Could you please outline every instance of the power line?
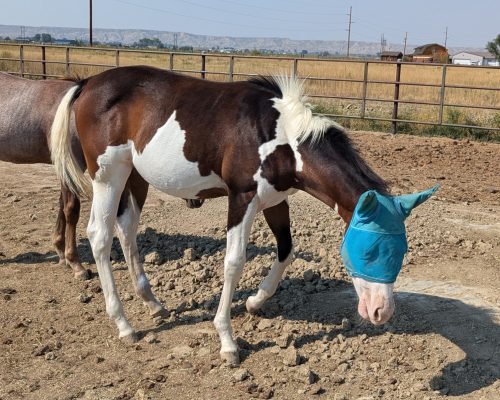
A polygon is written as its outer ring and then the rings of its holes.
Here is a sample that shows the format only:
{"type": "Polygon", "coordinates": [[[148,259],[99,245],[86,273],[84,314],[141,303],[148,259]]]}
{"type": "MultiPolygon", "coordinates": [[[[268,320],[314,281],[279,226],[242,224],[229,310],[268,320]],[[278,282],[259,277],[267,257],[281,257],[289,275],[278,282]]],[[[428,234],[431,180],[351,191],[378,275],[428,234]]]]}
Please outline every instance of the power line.
{"type": "Polygon", "coordinates": [[[242,3],[237,1],[227,0],[219,0],[226,3],[233,4],[249,8],[256,9],[260,9],[269,11],[273,11],[282,13],[286,13],[304,15],[319,16],[324,17],[341,16],[345,14],[341,13],[314,13],[305,11],[291,10],[284,8],[280,9],[260,6],[259,5],[242,3]]]}
{"type": "Polygon", "coordinates": [[[318,23],[317,21],[297,20],[291,20],[285,19],[252,14],[239,12],[237,11],[233,11],[221,8],[203,4],[188,0],[176,0],[176,1],[187,4],[197,7],[202,8],[233,15],[236,15],[253,18],[260,20],[268,20],[277,22],[281,22],[299,24],[312,24],[317,25],[318,23]]]}
{"type": "MultiPolygon", "coordinates": [[[[129,1],[123,0],[112,0],[112,1],[132,6],[157,12],[166,13],[166,14],[179,16],[190,19],[198,20],[231,26],[251,28],[255,28],[255,25],[238,24],[225,21],[216,20],[208,18],[189,15],[184,14],[169,10],[157,8],[135,3],[129,1]]],[[[286,28],[285,31],[310,32],[324,32],[339,31],[343,30],[342,28],[334,29],[330,28],[324,29],[302,29],[286,28]]],[[[259,29],[263,30],[274,31],[273,28],[260,27],[259,29]]],[[[285,21],[288,22],[294,22],[292,21],[285,21]]]]}

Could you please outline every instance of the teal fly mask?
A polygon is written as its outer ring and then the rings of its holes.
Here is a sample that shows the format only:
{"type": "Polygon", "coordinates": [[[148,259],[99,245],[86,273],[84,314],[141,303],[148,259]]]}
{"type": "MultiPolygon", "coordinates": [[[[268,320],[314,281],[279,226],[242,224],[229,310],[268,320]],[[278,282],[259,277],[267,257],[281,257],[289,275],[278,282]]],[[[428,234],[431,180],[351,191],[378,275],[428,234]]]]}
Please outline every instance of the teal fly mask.
{"type": "Polygon", "coordinates": [[[361,195],[356,206],[349,226],[341,245],[341,256],[349,274],[353,277],[358,277],[369,281],[381,283],[394,283],[402,266],[404,256],[408,249],[404,222],[414,208],[424,202],[438,189],[439,184],[430,189],[419,193],[396,196],[384,196],[373,190],[367,191],[361,195]]]}

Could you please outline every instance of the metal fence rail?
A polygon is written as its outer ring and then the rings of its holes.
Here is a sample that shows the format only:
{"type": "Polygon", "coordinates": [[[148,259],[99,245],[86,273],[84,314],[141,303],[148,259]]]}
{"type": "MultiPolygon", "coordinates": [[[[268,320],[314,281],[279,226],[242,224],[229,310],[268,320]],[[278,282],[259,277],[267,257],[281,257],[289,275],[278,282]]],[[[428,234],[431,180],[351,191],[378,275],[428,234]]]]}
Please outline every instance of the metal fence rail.
{"type": "Polygon", "coordinates": [[[259,75],[252,73],[235,72],[235,60],[271,60],[287,62],[293,75],[307,81],[332,82],[344,82],[362,85],[362,92],[360,97],[352,96],[341,96],[333,94],[309,94],[310,98],[360,101],[359,115],[323,114],[330,117],[390,122],[394,133],[398,130],[398,123],[403,123],[486,130],[500,132],[500,127],[494,126],[481,126],[444,122],[443,118],[445,107],[481,110],[500,111],[500,104],[482,105],[451,103],[446,102],[447,89],[475,90],[500,92],[500,87],[492,87],[450,84],[446,82],[449,69],[463,69],[472,68],[490,71],[500,72],[500,67],[470,66],[442,64],[433,64],[351,59],[335,59],[257,56],[226,54],[189,53],[143,50],[79,47],[69,47],[49,45],[0,44],[0,50],[18,48],[19,57],[13,58],[2,57],[0,51],[0,61],[16,62],[19,68],[15,71],[4,71],[21,77],[50,78],[62,78],[64,75],[47,74],[47,65],[64,65],[65,74],[70,74],[71,66],[111,68],[119,66],[124,54],[135,53],[145,55],[159,55],[168,57],[164,67],[169,70],[182,73],[198,74],[203,79],[207,79],[208,75],[225,76],[230,81],[240,78],[246,78],[259,75]],[[363,73],[363,79],[311,76],[299,76],[298,72],[300,64],[305,63],[337,63],[362,65],[363,73]],[[417,64],[419,68],[440,68],[440,83],[425,83],[400,81],[402,70],[408,66],[415,67],[417,64]],[[399,118],[399,104],[408,104],[438,107],[437,114],[437,121],[425,121],[399,118]],[[403,86],[439,89],[439,101],[430,101],[406,100],[400,98],[400,91],[403,86]],[[109,53],[114,59],[113,64],[94,63],[71,60],[71,51],[109,53]],[[392,114],[390,118],[366,116],[367,102],[392,103],[392,114]],[[384,80],[368,79],[370,66],[377,65],[395,66],[395,73],[394,80],[384,80]],[[377,85],[394,85],[394,93],[392,98],[384,98],[368,97],[368,86],[377,85]],[[197,69],[174,68],[175,57],[199,57],[201,68],[197,69]],[[207,57],[214,58],[220,58],[228,60],[227,71],[207,70],[206,63],[207,57]],[[65,53],[64,61],[48,60],[46,55],[49,48],[64,49],[65,53]],[[25,47],[40,48],[40,59],[29,59],[25,57],[25,47]],[[26,64],[41,64],[41,73],[26,72],[26,64]]]}

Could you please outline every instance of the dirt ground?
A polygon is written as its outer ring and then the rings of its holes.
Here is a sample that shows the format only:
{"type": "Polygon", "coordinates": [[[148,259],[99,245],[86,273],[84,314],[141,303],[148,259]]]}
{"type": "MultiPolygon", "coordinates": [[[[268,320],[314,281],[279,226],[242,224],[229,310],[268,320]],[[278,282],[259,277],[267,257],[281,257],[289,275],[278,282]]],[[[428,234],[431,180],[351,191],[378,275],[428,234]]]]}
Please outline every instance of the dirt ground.
{"type": "Polygon", "coordinates": [[[248,261],[233,304],[233,326],[240,347],[241,367],[233,370],[219,362],[219,341],[212,324],[221,289],[225,241],[226,199],[215,199],[196,210],[187,209],[182,201],[151,190],[143,213],[138,240],[145,267],[157,295],[172,312],[166,321],[153,321],[133,291],[118,243],[114,243],[112,256],[116,279],[128,318],[140,333],[141,341],[130,347],[119,342],[116,329],[107,316],[85,229],[89,213],[89,203],[84,201],[79,229],[79,250],[85,264],[95,273],[92,281],[75,281],[69,269],[59,265],[50,242],[58,207],[58,185],[51,166],[0,164],[0,399],[228,399],[263,398],[290,399],[318,398],[331,399],[500,399],[500,145],[446,139],[367,133],[351,134],[368,161],[391,183],[394,193],[422,190],[438,182],[443,186],[432,199],[414,211],[408,222],[409,252],[396,286],[396,315],[389,323],[377,328],[361,321],[356,312],[356,297],[338,256],[343,227],[339,218],[330,209],[302,192],[290,198],[296,256],[277,292],[256,317],[245,312],[244,300],[255,291],[275,255],[275,242],[261,215],[254,225],[248,250],[248,261]]]}

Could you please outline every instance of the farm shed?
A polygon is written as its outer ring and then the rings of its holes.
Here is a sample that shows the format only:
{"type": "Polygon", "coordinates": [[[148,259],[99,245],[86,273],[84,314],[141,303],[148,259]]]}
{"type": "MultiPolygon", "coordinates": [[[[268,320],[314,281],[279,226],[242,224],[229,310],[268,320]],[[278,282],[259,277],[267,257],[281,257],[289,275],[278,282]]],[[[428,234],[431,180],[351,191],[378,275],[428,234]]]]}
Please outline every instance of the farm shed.
{"type": "Polygon", "coordinates": [[[413,62],[431,63],[448,63],[449,56],[448,51],[444,46],[434,43],[428,44],[417,47],[414,49],[414,53],[410,56],[413,62]]]}
{"type": "Polygon", "coordinates": [[[461,52],[454,55],[453,54],[452,61],[453,64],[464,65],[473,65],[496,66],[500,66],[500,63],[495,57],[492,53],[485,51],[480,51],[476,52],[472,51],[473,52],[461,52]]]}
{"type": "Polygon", "coordinates": [[[392,51],[383,51],[381,54],[381,60],[384,61],[395,61],[402,60],[403,56],[403,54],[402,52],[392,51]]]}

